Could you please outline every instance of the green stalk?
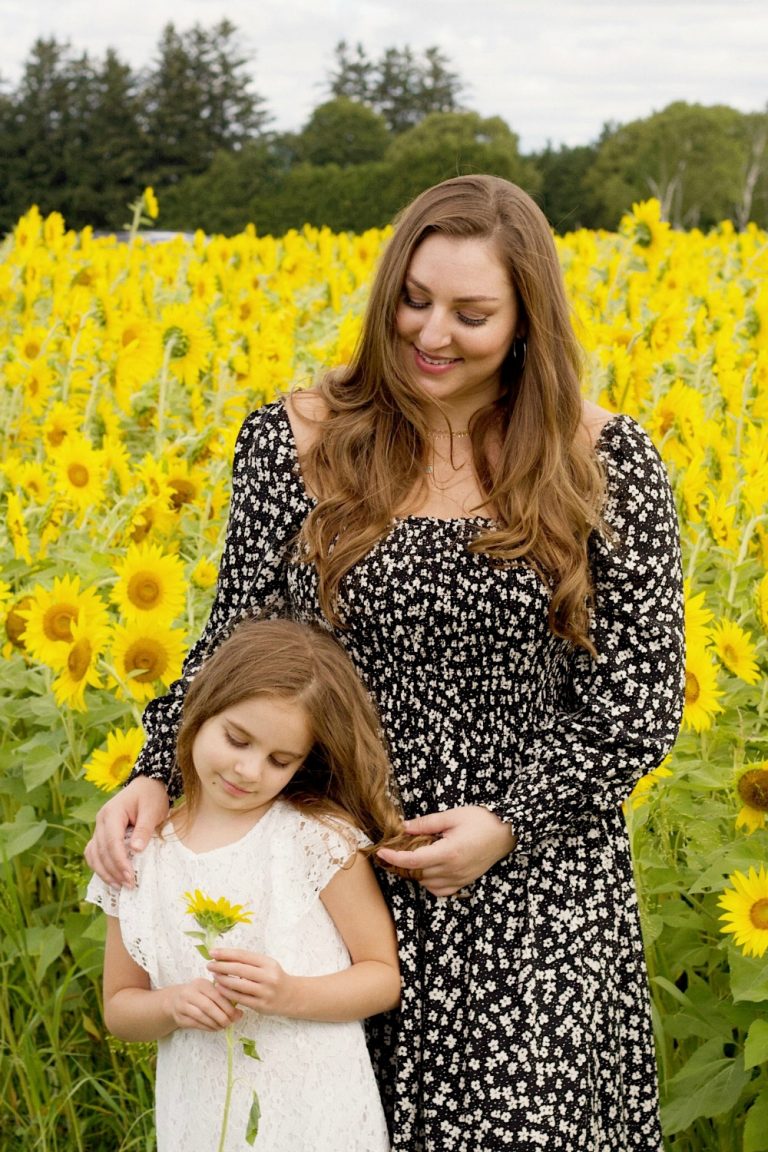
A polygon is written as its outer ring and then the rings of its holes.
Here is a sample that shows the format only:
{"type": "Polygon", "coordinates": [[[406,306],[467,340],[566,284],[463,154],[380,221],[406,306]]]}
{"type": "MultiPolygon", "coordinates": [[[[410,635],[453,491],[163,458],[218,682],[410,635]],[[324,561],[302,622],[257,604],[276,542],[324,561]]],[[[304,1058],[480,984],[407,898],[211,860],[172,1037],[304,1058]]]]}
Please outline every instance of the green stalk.
{"type": "Polygon", "coordinates": [[[227,1074],[226,1089],[221,1133],[218,1148],[218,1152],[224,1152],[226,1135],[228,1124],[233,1086],[233,1066],[234,1038],[232,1024],[226,1028],[227,1048],[227,1074]]]}

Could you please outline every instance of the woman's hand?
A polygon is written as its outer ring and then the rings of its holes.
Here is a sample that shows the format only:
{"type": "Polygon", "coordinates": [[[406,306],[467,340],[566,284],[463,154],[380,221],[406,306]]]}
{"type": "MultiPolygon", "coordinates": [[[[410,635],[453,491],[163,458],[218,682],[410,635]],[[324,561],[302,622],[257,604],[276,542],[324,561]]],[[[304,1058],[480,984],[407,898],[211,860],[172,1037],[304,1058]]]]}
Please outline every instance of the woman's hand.
{"type": "Polygon", "coordinates": [[[212,961],[207,966],[214,977],[216,983],[234,1003],[264,1014],[288,1016],[293,1014],[292,986],[295,981],[274,959],[246,950],[217,948],[211,950],[212,961]]]}
{"type": "Polygon", "coordinates": [[[193,1028],[206,1031],[221,1031],[242,1017],[242,1013],[227,995],[212,982],[203,978],[199,978],[189,983],[170,986],[163,990],[167,1009],[175,1028],[193,1028]]]}
{"type": "Polygon", "coordinates": [[[418,881],[435,896],[452,896],[473,882],[514,848],[515,841],[511,828],[486,808],[479,806],[466,806],[415,818],[405,822],[404,829],[411,834],[432,834],[441,837],[432,844],[410,851],[380,850],[376,855],[385,863],[399,868],[419,871],[418,881]]]}
{"type": "Polygon", "coordinates": [[[97,815],[95,832],[85,848],[85,857],[88,864],[107,884],[133,887],[134,875],[129,860],[125,839],[127,828],[133,827],[129,846],[134,853],[143,849],[157,827],[168,816],[169,802],[165,786],[161,781],[145,777],[137,777],[118,794],[105,803],[97,815]]]}

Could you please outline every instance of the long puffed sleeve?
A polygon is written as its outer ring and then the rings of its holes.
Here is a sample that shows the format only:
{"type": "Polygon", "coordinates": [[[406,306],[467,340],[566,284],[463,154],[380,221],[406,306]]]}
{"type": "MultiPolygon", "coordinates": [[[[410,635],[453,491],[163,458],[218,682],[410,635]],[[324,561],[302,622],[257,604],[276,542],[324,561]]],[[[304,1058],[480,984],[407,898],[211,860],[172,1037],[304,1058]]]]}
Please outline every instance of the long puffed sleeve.
{"type": "Polygon", "coordinates": [[[130,778],[142,774],[165,781],[172,796],[179,792],[179,782],[175,774],[175,743],[186,687],[204,660],[242,617],[258,614],[279,615],[285,610],[285,571],[291,544],[309,508],[296,464],[294,444],[282,402],[276,402],[253,412],[245,421],[239,433],[234,454],[230,511],[225,545],[219,569],[217,588],[209,619],[199,641],[189,650],[181,676],[164,696],[151,700],[142,716],[147,738],[130,778]]]}
{"type": "Polygon", "coordinates": [[[594,536],[589,554],[595,590],[591,636],[599,657],[595,661],[582,652],[576,655],[568,709],[556,712],[522,744],[514,767],[511,791],[486,805],[512,827],[520,853],[532,849],[538,842],[568,831],[574,821],[618,807],[639,777],[659,764],[677,737],[684,696],[684,635],[681,561],[677,515],[665,468],[647,434],[629,417],[618,417],[605,427],[598,446],[607,476],[607,498],[604,519],[609,531],[594,536]]]}

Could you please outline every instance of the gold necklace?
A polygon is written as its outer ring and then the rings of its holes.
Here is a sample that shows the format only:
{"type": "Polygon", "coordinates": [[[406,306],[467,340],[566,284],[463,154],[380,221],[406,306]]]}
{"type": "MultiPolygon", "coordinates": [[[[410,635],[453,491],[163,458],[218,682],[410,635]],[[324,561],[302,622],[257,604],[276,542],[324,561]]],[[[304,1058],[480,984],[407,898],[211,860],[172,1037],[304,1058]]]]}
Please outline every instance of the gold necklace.
{"type": "Polygon", "coordinates": [[[427,434],[431,439],[446,438],[467,438],[470,434],[468,430],[461,430],[459,431],[428,431],[427,434]]]}

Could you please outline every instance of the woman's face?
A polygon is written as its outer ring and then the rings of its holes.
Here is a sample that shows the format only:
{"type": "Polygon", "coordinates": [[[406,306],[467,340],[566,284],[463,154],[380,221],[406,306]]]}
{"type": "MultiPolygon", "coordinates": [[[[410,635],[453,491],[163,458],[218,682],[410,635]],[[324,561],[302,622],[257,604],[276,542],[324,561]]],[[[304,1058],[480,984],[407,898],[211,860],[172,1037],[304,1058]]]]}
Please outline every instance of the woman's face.
{"type": "Polygon", "coordinates": [[[482,238],[456,238],[431,233],[419,246],[411,259],[396,316],[396,330],[405,369],[427,401],[435,401],[449,416],[467,421],[475,410],[496,400],[501,392],[501,368],[519,328],[519,310],[515,291],[491,240],[482,238]]]}

